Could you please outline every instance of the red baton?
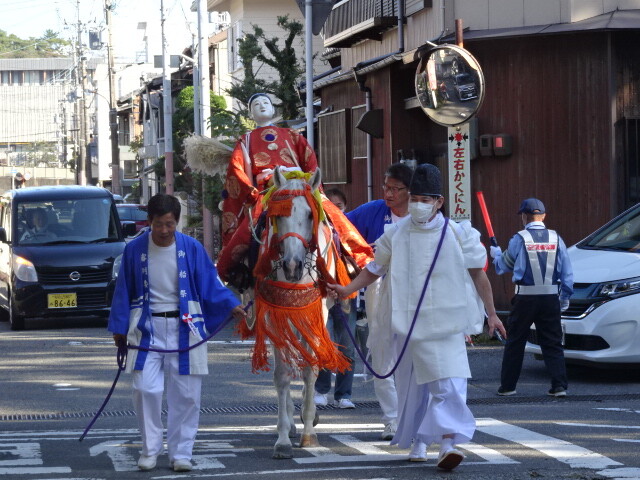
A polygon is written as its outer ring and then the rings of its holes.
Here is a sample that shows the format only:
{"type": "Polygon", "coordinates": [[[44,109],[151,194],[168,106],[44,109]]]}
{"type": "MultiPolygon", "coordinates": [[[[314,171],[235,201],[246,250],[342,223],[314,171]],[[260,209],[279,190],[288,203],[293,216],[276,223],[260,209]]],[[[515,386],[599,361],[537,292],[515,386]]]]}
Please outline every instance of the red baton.
{"type": "Polygon", "coordinates": [[[487,207],[484,198],[483,191],[477,191],[476,193],[479,204],[481,209],[487,232],[490,238],[491,244],[494,246],[498,246],[497,242],[492,226],[491,221],[487,207]]]}

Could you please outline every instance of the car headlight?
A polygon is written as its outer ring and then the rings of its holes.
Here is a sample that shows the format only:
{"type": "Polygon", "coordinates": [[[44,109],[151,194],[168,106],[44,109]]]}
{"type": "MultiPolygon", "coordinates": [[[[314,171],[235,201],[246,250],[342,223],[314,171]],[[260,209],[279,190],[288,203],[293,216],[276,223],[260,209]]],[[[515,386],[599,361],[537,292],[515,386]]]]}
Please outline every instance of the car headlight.
{"type": "Polygon", "coordinates": [[[24,258],[14,254],[12,258],[13,264],[13,271],[15,275],[19,280],[27,282],[38,282],[38,278],[36,270],[33,264],[28,260],[24,258]]]}
{"type": "Polygon", "coordinates": [[[112,279],[117,279],[119,271],[121,266],[122,258],[122,253],[115,258],[113,265],[112,272],[112,279]]]}
{"type": "Polygon", "coordinates": [[[595,293],[596,296],[601,297],[607,297],[616,298],[616,297],[628,295],[636,293],[640,293],[640,277],[633,277],[633,278],[610,282],[604,283],[599,285],[595,293]]]}

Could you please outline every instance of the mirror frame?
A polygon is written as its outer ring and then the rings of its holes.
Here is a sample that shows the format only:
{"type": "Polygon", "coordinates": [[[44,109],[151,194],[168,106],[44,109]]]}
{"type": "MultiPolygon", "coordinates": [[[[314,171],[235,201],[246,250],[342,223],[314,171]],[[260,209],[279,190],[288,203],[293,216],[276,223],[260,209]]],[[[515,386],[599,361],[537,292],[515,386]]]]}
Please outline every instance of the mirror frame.
{"type": "Polygon", "coordinates": [[[479,63],[472,54],[463,48],[453,44],[443,44],[428,50],[419,62],[415,76],[415,92],[420,106],[426,115],[437,124],[449,127],[460,125],[467,122],[475,116],[483,103],[485,92],[485,82],[483,73],[479,63]],[[450,49],[455,55],[455,59],[463,59],[463,73],[471,73],[477,81],[476,87],[478,96],[465,100],[460,99],[452,101],[449,93],[451,80],[458,72],[458,62],[448,67],[445,71],[436,68],[435,55],[447,56],[439,53],[450,49]],[[432,69],[431,78],[425,70],[432,69]],[[429,88],[429,83],[436,86],[436,88],[429,88]],[[446,107],[446,114],[442,113],[446,107]]]}

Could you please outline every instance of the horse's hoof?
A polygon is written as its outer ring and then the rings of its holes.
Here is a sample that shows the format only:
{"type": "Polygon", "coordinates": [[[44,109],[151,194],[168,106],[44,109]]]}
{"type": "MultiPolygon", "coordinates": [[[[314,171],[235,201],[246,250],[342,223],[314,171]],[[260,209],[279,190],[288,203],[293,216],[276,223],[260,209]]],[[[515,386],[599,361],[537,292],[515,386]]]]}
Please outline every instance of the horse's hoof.
{"type": "Polygon", "coordinates": [[[297,430],[295,424],[292,423],[292,424],[290,428],[289,434],[289,438],[295,438],[297,435],[297,430]]]}
{"type": "Polygon", "coordinates": [[[289,459],[293,458],[293,450],[292,445],[280,444],[275,444],[272,458],[277,459],[289,459]]]}
{"type": "MultiPolygon", "coordinates": [[[[313,422],[313,426],[316,427],[319,422],[319,414],[317,410],[316,410],[313,422]]],[[[302,414],[300,414],[300,420],[304,425],[304,420],[302,414]]]]}
{"type": "Polygon", "coordinates": [[[300,447],[302,448],[309,447],[319,447],[320,445],[316,434],[303,434],[301,437],[300,443],[300,447]]]}

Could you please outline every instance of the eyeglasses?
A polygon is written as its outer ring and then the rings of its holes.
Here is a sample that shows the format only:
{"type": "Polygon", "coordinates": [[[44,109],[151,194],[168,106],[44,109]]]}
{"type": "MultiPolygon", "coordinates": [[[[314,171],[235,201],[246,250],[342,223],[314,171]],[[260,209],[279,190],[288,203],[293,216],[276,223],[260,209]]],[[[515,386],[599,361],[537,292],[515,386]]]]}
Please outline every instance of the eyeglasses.
{"type": "Polygon", "coordinates": [[[396,194],[400,191],[405,190],[408,188],[406,187],[395,187],[384,185],[382,185],[382,188],[384,192],[390,192],[395,195],[396,194]]]}

